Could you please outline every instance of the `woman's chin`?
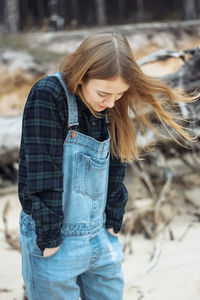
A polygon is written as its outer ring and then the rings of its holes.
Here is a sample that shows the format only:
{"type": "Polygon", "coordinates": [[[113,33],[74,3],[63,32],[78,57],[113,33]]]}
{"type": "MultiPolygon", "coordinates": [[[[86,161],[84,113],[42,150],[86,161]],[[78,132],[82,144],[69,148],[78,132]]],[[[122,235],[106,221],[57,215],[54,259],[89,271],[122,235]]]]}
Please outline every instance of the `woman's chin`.
{"type": "Polygon", "coordinates": [[[104,106],[97,105],[95,110],[98,111],[102,111],[106,109],[106,107],[104,106]]]}

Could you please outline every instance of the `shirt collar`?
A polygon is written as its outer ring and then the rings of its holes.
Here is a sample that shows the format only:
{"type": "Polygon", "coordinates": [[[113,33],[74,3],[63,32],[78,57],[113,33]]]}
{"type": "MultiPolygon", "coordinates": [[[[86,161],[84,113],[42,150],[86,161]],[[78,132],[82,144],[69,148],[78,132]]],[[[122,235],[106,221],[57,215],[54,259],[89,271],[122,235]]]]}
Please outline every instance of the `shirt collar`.
{"type": "Polygon", "coordinates": [[[85,104],[78,94],[74,95],[76,96],[77,103],[80,110],[81,111],[91,111],[89,109],[85,104]]]}

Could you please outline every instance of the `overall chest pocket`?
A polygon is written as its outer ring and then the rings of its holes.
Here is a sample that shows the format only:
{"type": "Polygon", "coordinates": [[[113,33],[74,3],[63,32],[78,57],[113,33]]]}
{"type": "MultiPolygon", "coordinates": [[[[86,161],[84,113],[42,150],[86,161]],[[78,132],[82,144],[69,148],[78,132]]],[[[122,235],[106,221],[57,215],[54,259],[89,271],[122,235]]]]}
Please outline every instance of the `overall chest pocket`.
{"type": "Polygon", "coordinates": [[[109,152],[106,158],[102,159],[96,159],[81,153],[77,153],[75,161],[76,161],[75,172],[75,191],[82,194],[90,196],[92,198],[96,198],[100,197],[104,195],[106,191],[108,177],[107,176],[107,169],[109,161],[109,152]]]}

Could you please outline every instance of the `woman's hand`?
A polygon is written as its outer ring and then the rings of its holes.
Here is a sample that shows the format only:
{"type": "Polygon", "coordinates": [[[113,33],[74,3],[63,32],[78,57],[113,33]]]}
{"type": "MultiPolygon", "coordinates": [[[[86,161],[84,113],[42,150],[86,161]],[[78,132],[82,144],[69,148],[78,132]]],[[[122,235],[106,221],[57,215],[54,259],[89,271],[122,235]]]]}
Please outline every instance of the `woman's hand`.
{"type": "Polygon", "coordinates": [[[44,257],[47,257],[52,255],[58,251],[59,247],[58,245],[58,247],[50,248],[45,248],[43,254],[44,257]]]}
{"type": "Polygon", "coordinates": [[[113,229],[114,228],[107,228],[107,232],[108,230],[110,234],[111,233],[113,235],[117,237],[118,235],[118,233],[115,233],[113,229]]]}

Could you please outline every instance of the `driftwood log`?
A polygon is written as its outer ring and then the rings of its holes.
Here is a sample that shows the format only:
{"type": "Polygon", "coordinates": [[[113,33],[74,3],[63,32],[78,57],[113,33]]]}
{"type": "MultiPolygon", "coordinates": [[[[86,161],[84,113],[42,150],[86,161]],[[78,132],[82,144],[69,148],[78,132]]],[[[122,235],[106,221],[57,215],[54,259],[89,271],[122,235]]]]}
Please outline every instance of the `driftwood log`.
{"type": "MultiPolygon", "coordinates": [[[[182,51],[172,51],[167,49],[163,49],[155,52],[142,58],[137,62],[141,65],[154,62],[166,60],[170,58],[180,58],[186,63],[174,73],[159,78],[173,88],[179,87],[186,92],[200,91],[200,46],[182,51]]],[[[200,125],[199,120],[200,104],[199,100],[190,104],[180,103],[179,105],[181,112],[182,116],[186,119],[193,120],[193,126],[195,133],[199,136],[200,133],[199,130],[200,125]]]]}
{"type": "Polygon", "coordinates": [[[21,116],[11,117],[4,117],[0,118],[0,129],[1,127],[0,136],[0,166],[4,166],[17,161],[18,159],[21,132],[22,122],[22,116],[20,115],[21,116]]]}
{"type": "MultiPolygon", "coordinates": [[[[198,100],[189,104],[180,103],[179,107],[180,112],[184,119],[189,120],[193,131],[198,136],[198,141],[189,145],[184,145],[189,147],[189,150],[178,145],[171,140],[160,140],[158,146],[153,151],[146,153],[144,161],[137,161],[128,165],[127,174],[125,181],[129,191],[129,198],[133,198],[131,202],[131,206],[127,207],[122,230],[124,235],[123,242],[123,249],[125,253],[133,253],[131,235],[137,233],[141,233],[147,238],[155,240],[155,246],[152,257],[149,263],[144,270],[137,275],[128,285],[130,287],[141,277],[147,274],[158,262],[161,252],[163,244],[163,232],[167,231],[170,239],[175,239],[173,232],[170,227],[170,225],[174,217],[175,211],[176,200],[173,194],[177,186],[181,186],[183,191],[187,186],[190,190],[192,186],[199,185],[200,163],[199,155],[200,145],[199,141],[200,133],[199,112],[200,114],[200,101],[198,100]],[[146,190],[146,197],[138,198],[134,195],[133,186],[133,180],[134,176],[138,176],[143,190],[146,190]],[[168,166],[167,161],[170,157],[176,159],[179,163],[181,167],[178,173],[168,166]],[[192,181],[196,178],[196,183],[192,181]],[[129,183],[130,178],[132,178],[131,182],[129,183]]],[[[178,52],[166,50],[156,52],[138,61],[142,65],[151,62],[168,59],[172,57],[180,58],[186,63],[176,72],[160,79],[172,87],[179,87],[187,92],[191,92],[195,90],[200,90],[200,47],[178,52]]],[[[194,208],[193,214],[199,216],[200,207],[197,204],[194,208]]],[[[149,132],[150,138],[155,139],[153,134],[149,132]]],[[[183,197],[182,203],[188,199],[183,197]]],[[[141,140],[141,144],[145,143],[141,140]]]]}
{"type": "MultiPolygon", "coordinates": [[[[179,86],[186,91],[191,91],[200,87],[200,46],[195,48],[178,52],[167,50],[161,50],[139,60],[138,63],[142,65],[150,62],[167,59],[171,57],[175,57],[180,58],[186,62],[176,73],[160,78],[162,80],[168,84],[173,87],[179,86]]],[[[0,168],[4,168],[18,161],[18,157],[20,144],[20,140],[22,124],[22,116],[21,115],[14,117],[6,117],[0,118],[0,125],[1,129],[0,134],[0,168]]],[[[180,110],[184,118],[187,118],[194,121],[192,124],[194,128],[195,134],[200,135],[199,128],[199,122],[198,115],[200,111],[200,101],[197,101],[191,104],[187,104],[180,103],[180,110]]],[[[148,140],[156,141],[159,137],[155,137],[153,133],[149,132],[148,134],[149,136],[148,140]]],[[[143,146],[145,142],[141,135],[138,139],[138,146],[143,146]]]]}

